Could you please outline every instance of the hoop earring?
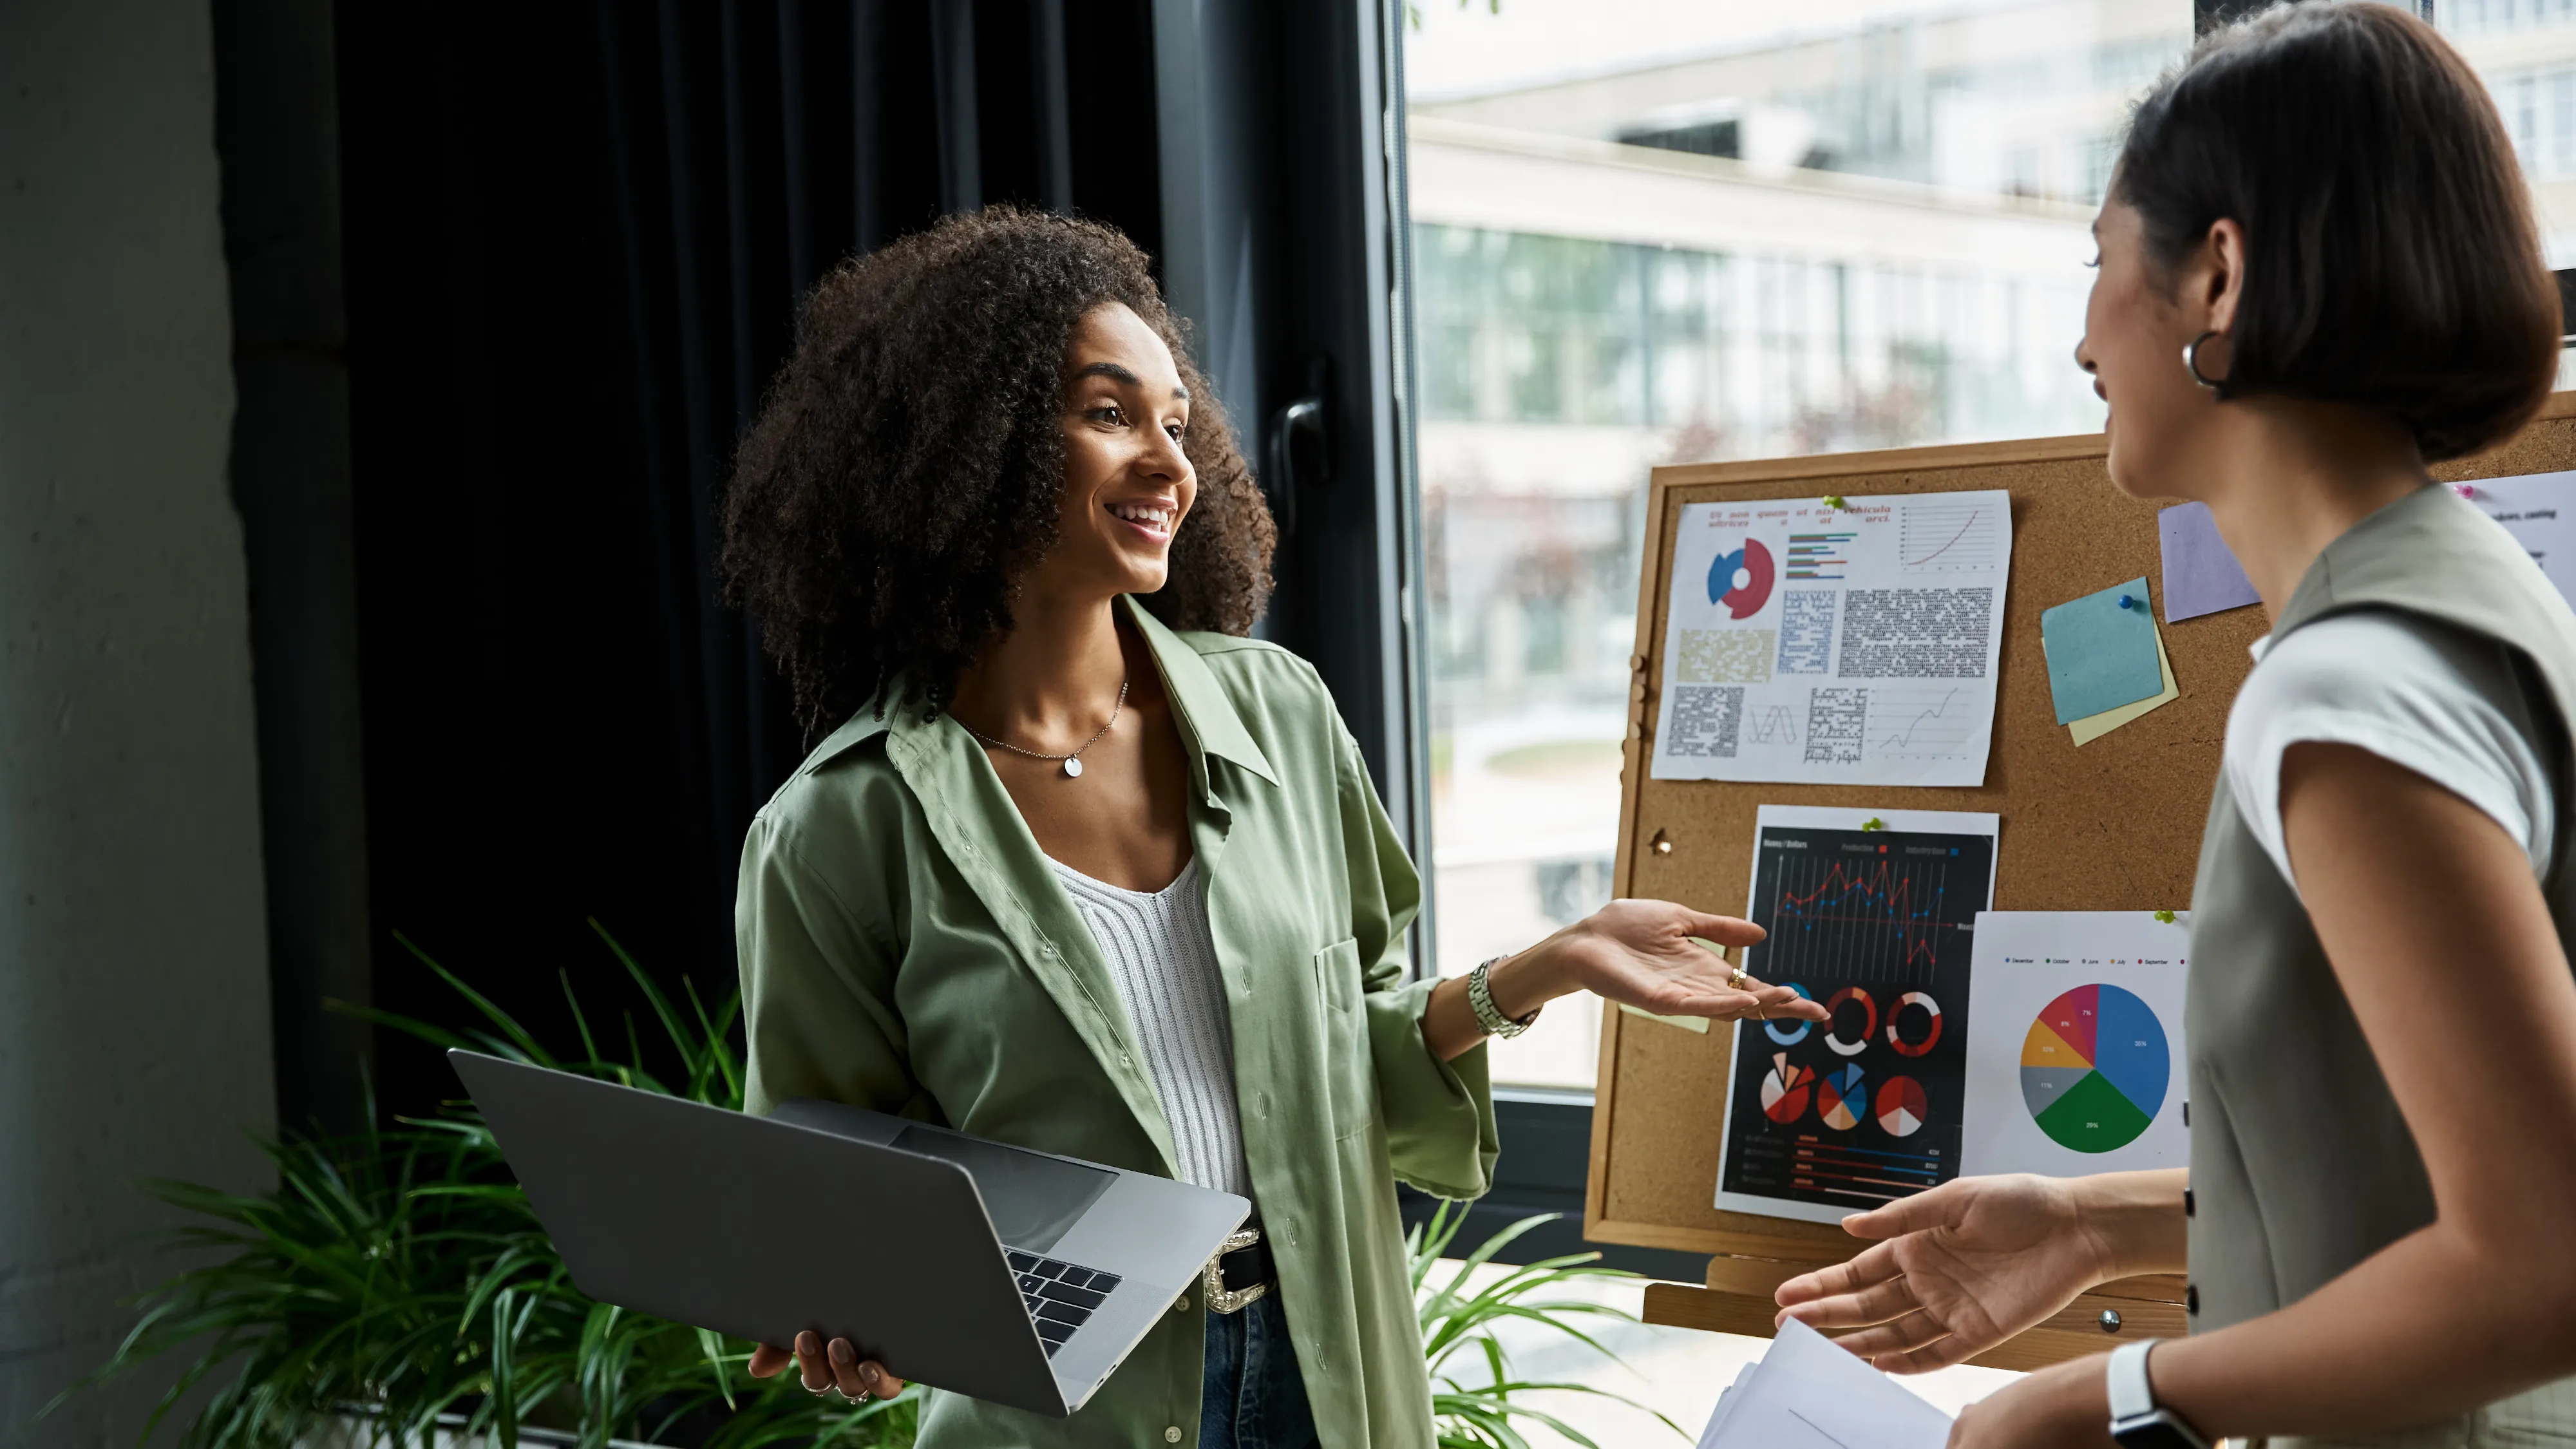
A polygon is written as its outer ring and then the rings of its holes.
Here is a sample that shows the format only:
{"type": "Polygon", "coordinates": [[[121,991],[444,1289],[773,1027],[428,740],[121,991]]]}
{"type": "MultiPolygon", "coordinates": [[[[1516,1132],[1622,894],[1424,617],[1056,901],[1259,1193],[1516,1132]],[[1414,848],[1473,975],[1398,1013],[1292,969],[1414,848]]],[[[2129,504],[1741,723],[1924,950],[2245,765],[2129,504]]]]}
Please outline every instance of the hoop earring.
{"type": "Polygon", "coordinates": [[[2185,345],[2182,356],[2187,370],[2194,382],[2203,388],[2214,393],[2222,392],[2225,384],[2225,379],[2213,381],[2203,374],[2197,362],[2197,350],[2206,341],[2221,334],[2214,329],[2204,332],[2185,345]]]}

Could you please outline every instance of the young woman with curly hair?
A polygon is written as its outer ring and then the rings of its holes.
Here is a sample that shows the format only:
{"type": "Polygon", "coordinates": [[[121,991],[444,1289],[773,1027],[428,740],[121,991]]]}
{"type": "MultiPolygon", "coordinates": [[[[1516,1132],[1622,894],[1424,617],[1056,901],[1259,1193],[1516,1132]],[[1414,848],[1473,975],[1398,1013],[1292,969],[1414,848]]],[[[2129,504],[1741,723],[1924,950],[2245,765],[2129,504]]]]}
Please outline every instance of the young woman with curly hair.
{"type": "Polygon", "coordinates": [[[2130,496],[2205,501],[2273,624],[2233,705],[2195,882],[2186,998],[2188,1171],[1964,1178],[1845,1222],[1873,1244],[1848,1264],[1784,1284],[1785,1310],[1900,1372],[1962,1362],[2058,1312],[2095,1283],[2139,1273],[2188,1273],[2184,1339],[2139,1342],[2036,1374],[1969,1408],[1951,1436],[1953,1449],[2190,1449],[2221,1437],[2281,1449],[2539,1449],[2576,1442],[2576,980],[2568,944],[2576,934],[2576,614],[2514,539],[2427,471],[2510,438],[2544,402],[2558,368],[2561,307],[2538,245],[2525,183],[2492,100],[2465,61],[2423,20],[2378,2],[2287,4],[2210,38],[2139,105],[2094,228],[2101,256],[2077,358],[2109,405],[2109,481],[2130,496]]]}
{"type": "MultiPolygon", "coordinates": [[[[1194,1445],[1427,1449],[1434,1437],[1394,1183],[1458,1199],[1485,1191],[1497,1150],[1481,1045],[1491,1029],[1516,1032],[1549,998],[1582,988],[1665,1013],[1821,1017],[1820,1006],[1743,976],[1691,938],[1747,944],[1755,927],[1661,902],[1624,901],[1466,979],[1412,981],[1403,944],[1421,892],[1349,735],[1310,665],[1247,637],[1267,595],[1272,523],[1223,417],[1132,244],[1105,228],[1048,214],[993,210],[958,218],[841,267],[809,299],[799,343],[743,447],[725,516],[732,597],[758,617],[818,747],[753,822],[740,875],[738,924],[754,1111],[810,1096],[932,1119],[980,1136],[1192,1181],[1251,1199],[1263,1240],[1223,1262],[1229,1287],[1270,1291],[1230,1314],[1186,1293],[1085,1408],[1063,1421],[935,1393],[921,1421],[924,1446],[1194,1445]]],[[[845,1340],[763,1348],[754,1372],[797,1366],[808,1388],[860,1396],[900,1387],[845,1340]]],[[[869,1253],[885,1245],[834,1241],[825,1205],[803,1205],[817,1249],[869,1253]]]]}

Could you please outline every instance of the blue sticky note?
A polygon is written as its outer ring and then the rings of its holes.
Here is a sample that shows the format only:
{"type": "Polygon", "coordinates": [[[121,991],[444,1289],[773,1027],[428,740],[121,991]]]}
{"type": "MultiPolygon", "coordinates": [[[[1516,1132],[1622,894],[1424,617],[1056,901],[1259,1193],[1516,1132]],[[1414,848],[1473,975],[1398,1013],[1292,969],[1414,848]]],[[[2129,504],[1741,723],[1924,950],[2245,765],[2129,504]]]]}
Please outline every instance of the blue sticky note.
{"type": "Polygon", "coordinates": [[[2157,695],[2163,689],[2150,596],[2144,576],[2042,611],[2042,639],[2057,722],[2064,725],[2157,695]]]}
{"type": "Polygon", "coordinates": [[[2158,514],[2166,623],[2258,603],[2258,594],[2216,528],[2208,506],[2194,502],[2163,509],[2158,514]]]}

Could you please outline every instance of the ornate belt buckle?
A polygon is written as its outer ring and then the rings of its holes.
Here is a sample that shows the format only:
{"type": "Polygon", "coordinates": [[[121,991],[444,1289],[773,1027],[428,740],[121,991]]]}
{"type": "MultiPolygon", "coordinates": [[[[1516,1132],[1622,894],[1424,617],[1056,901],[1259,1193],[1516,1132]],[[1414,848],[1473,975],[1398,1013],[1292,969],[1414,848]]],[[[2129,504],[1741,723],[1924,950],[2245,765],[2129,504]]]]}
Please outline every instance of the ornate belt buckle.
{"type": "Polygon", "coordinates": [[[1239,1291],[1229,1291],[1225,1286],[1221,1260],[1228,1254],[1254,1245],[1262,1239],[1258,1228],[1244,1228],[1228,1236],[1205,1266],[1202,1279],[1203,1293],[1209,1311],[1222,1315],[1231,1315],[1267,1295],[1271,1285],[1267,1282],[1258,1283],[1239,1291]]]}

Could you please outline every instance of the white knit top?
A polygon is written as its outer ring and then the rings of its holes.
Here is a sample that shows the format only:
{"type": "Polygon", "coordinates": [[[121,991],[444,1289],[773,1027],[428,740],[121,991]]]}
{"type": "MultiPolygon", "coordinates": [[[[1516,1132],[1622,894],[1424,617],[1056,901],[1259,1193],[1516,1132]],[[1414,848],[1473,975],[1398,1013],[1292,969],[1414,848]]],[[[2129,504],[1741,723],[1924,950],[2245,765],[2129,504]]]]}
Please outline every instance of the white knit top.
{"type": "Polygon", "coordinates": [[[1252,1197],[1236,1097],[1230,1018],[1195,859],[1159,893],[1136,892],[1098,881],[1058,862],[1050,863],[1100,946],[1135,1031],[1174,1144],[1181,1178],[1195,1185],[1252,1197]]]}

